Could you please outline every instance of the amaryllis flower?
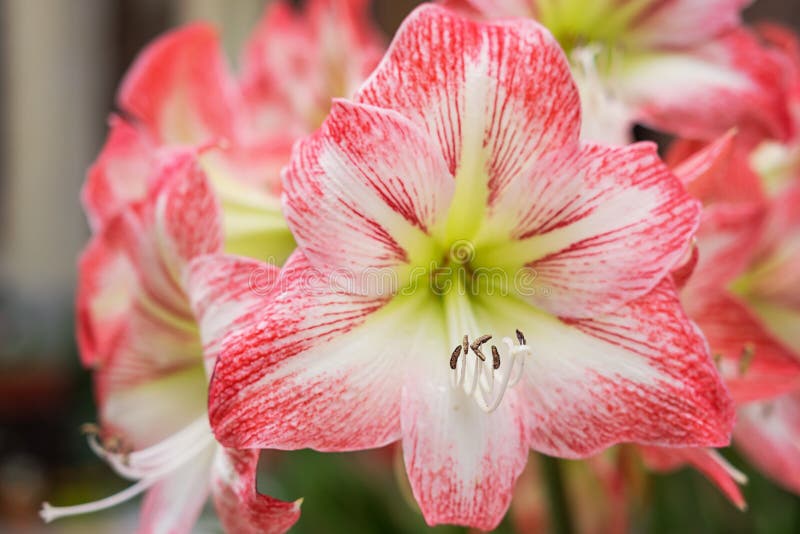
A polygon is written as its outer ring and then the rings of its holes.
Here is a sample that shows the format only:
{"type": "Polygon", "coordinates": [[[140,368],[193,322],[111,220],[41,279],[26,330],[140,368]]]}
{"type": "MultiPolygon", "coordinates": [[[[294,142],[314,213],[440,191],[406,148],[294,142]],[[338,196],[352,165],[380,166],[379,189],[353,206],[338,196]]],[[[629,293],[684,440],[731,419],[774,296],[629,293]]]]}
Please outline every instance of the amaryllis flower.
{"type": "Polygon", "coordinates": [[[668,271],[684,256],[699,219],[699,207],[647,143],[612,149],[580,142],[580,101],[563,52],[545,29],[529,19],[487,24],[467,20],[441,7],[426,4],[405,20],[384,60],[351,102],[337,100],[319,132],[299,143],[284,176],[284,209],[299,248],[286,263],[269,302],[244,325],[241,321],[225,340],[211,386],[209,409],[215,435],[225,446],[333,451],[372,448],[400,440],[412,489],[428,523],[458,523],[491,530],[502,518],[530,448],[558,456],[581,457],[623,440],[674,446],[726,445],[733,418],[732,404],[708,354],[704,339],[682,311],[668,271]]]}
{"type": "Polygon", "coordinates": [[[711,140],[735,125],[744,125],[775,137],[787,136],[788,118],[782,104],[781,84],[775,82],[784,76],[785,63],[780,55],[763,47],[755,36],[740,26],[740,11],[752,0],[628,0],[609,2],[585,0],[447,0],[448,4],[470,9],[487,17],[533,17],[551,30],[571,59],[584,104],[584,137],[600,142],[627,143],[630,139],[630,126],[636,121],[686,137],[711,140]]]}
{"type": "MultiPolygon", "coordinates": [[[[213,316],[232,318],[218,298],[210,309],[208,302],[215,295],[196,293],[191,303],[183,288],[187,261],[202,254],[221,252],[223,238],[218,201],[193,152],[183,150],[162,156],[150,181],[153,185],[146,198],[123,209],[92,239],[81,260],[78,305],[79,334],[84,361],[94,369],[100,427],[91,431],[90,444],[121,476],[136,481],[128,489],[98,502],[66,507],[53,507],[45,503],[41,516],[46,520],[108,508],[146,491],[140,525],[142,532],[190,532],[210,492],[223,525],[231,532],[283,532],[299,518],[299,503],[286,503],[258,494],[254,483],[259,451],[240,451],[222,448],[213,437],[207,420],[207,371],[213,368],[216,352],[214,345],[207,343],[205,353],[192,305],[206,332],[214,332],[213,316]]],[[[246,287],[255,272],[263,273],[258,282],[267,287],[277,276],[254,260],[240,260],[239,269],[222,269],[209,262],[197,266],[206,277],[240,281],[246,287]]],[[[261,292],[251,291],[237,300],[238,310],[246,312],[249,306],[263,306],[261,292]]]]}
{"type": "Polygon", "coordinates": [[[84,187],[83,200],[93,228],[97,229],[129,202],[144,198],[148,189],[145,182],[158,151],[174,146],[218,147],[202,153],[201,162],[224,206],[225,251],[282,262],[295,246],[281,213],[279,199],[279,170],[288,162],[292,144],[301,136],[314,131],[324,116],[332,97],[349,96],[379,61],[382,41],[368,21],[366,0],[312,0],[299,12],[286,0],[272,4],[246,46],[241,75],[234,76],[226,64],[215,28],[206,24],[193,24],[164,35],[144,50],[125,78],[116,99],[123,115],[112,117],[109,138],[84,187]]]}

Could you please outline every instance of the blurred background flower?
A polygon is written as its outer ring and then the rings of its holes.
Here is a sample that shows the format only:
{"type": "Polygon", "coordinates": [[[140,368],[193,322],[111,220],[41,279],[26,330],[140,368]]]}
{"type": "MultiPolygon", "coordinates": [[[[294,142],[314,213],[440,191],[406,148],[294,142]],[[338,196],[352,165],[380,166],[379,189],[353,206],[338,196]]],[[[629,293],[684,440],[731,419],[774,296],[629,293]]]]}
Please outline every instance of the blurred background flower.
{"type": "MultiPolygon", "coordinates": [[[[68,520],[45,527],[36,514],[42,500],[84,502],[103,497],[128,485],[88,450],[80,426],[96,419],[89,374],[80,367],[73,334],[73,305],[77,256],[90,234],[78,200],[85,172],[101,148],[119,79],[145,44],[168,29],[192,20],[209,20],[221,27],[224,43],[235,66],[238,51],[269,0],[3,0],[0,4],[0,282],[0,532],[126,532],[134,529],[137,515],[136,503],[98,514],[68,520]]],[[[670,475],[642,475],[635,458],[623,449],[591,463],[568,462],[564,482],[577,529],[592,532],[592,518],[602,516],[609,526],[620,526],[618,506],[627,506],[624,523],[635,532],[800,532],[800,500],[766,480],[732,452],[725,453],[751,480],[743,490],[750,509],[743,515],[698,473],[686,470],[670,475]]],[[[395,449],[367,453],[321,454],[308,451],[266,454],[271,476],[258,479],[261,491],[289,501],[304,496],[303,514],[294,532],[423,532],[428,530],[397,470],[395,449]]],[[[547,479],[549,467],[534,460],[520,481],[512,510],[498,529],[502,532],[537,532],[549,524],[547,497],[537,481],[547,479]]],[[[760,0],[745,13],[749,21],[774,20],[800,29],[800,13],[794,1],[760,0]]],[[[418,0],[374,0],[374,16],[380,27],[390,36],[418,0]]],[[[210,513],[195,527],[197,532],[218,532],[219,525],[210,513]]],[[[464,529],[440,527],[439,532],[460,532],[464,529]]]]}

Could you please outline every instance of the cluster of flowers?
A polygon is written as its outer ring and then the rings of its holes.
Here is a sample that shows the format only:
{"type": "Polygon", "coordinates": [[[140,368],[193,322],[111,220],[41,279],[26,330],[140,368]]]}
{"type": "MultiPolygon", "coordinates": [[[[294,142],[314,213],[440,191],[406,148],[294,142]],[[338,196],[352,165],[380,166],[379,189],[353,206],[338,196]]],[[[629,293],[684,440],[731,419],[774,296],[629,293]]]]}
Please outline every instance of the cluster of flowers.
{"type": "Polygon", "coordinates": [[[588,458],[624,442],[654,470],[690,464],[706,474],[740,507],[742,475],[713,449],[733,442],[754,464],[789,490],[800,489],[800,44],[782,27],[743,28],[739,17],[748,0],[454,0],[424,4],[408,15],[389,46],[371,25],[367,0],[308,0],[301,9],[283,0],[271,4],[247,45],[236,76],[224,61],[214,29],[202,24],[181,28],[158,39],[141,54],[122,84],[108,140],[87,179],[82,198],[94,234],[81,259],[77,306],[78,338],[84,364],[94,372],[100,424],[88,428],[91,447],[133,486],[100,502],[42,509],[45,520],[106,508],[146,491],[140,523],[147,532],[189,532],[210,493],[223,527],[230,532],[284,532],[298,519],[301,505],[258,494],[254,478],[260,449],[352,451],[400,443],[410,486],[426,521],[493,529],[503,517],[531,450],[564,458],[588,458]],[[654,144],[631,142],[636,122],[676,137],[663,161],[654,144]],[[522,271],[541,291],[523,291],[510,282],[522,271]]]}

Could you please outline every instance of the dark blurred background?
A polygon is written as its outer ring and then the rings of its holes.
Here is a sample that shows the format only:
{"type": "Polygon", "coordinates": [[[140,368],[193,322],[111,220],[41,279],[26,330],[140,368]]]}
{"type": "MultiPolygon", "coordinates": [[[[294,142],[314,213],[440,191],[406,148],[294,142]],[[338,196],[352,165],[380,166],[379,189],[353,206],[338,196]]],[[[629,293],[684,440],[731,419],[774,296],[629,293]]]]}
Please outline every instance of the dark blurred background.
{"type": "MultiPolygon", "coordinates": [[[[101,146],[117,83],[141,48],[164,30],[197,18],[214,21],[222,28],[224,43],[235,65],[236,54],[267,0],[0,0],[0,532],[129,532],[135,527],[136,508],[129,506],[44,528],[35,514],[42,499],[64,504],[100,498],[127,485],[90,454],[78,430],[81,424],[94,419],[89,376],[79,366],[73,338],[72,301],[75,283],[77,256],[89,234],[77,197],[86,170],[101,146]]],[[[322,455],[306,452],[268,456],[272,476],[263,484],[283,498],[307,497],[297,532],[424,532],[424,522],[412,508],[393,474],[393,452],[367,455],[322,455]]],[[[800,502],[748,470],[752,480],[746,489],[751,511],[742,515],[727,503],[699,474],[688,472],[653,478],[648,489],[652,506],[636,523],[637,532],[800,532],[800,502]]],[[[800,0],[760,0],[746,12],[751,21],[772,20],[800,28],[800,0]]],[[[388,36],[418,1],[374,0],[374,15],[388,36]]],[[[218,527],[210,516],[199,523],[197,532],[216,532],[218,527]]]]}

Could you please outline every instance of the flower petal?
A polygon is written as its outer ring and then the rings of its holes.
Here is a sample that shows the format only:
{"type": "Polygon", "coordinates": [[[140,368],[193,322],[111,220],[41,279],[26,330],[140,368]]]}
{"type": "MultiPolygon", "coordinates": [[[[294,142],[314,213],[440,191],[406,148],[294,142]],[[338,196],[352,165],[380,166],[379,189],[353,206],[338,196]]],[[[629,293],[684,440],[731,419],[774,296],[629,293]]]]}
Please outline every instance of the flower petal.
{"type": "Polygon", "coordinates": [[[735,444],[757,468],[779,484],[792,492],[800,494],[800,397],[795,393],[769,401],[748,404],[739,409],[739,416],[734,435],[735,444]]]}
{"type": "Polygon", "coordinates": [[[242,87],[253,130],[262,133],[301,135],[317,129],[329,108],[333,97],[350,97],[379,62],[383,51],[383,40],[370,21],[368,0],[309,0],[299,11],[286,0],[281,0],[270,5],[246,46],[243,62],[242,87]]]}
{"type": "Polygon", "coordinates": [[[225,532],[241,534],[283,534],[300,518],[300,501],[284,502],[265,495],[259,494],[256,488],[256,478],[259,450],[241,450],[219,448],[214,463],[212,489],[216,511],[225,532]]]}
{"type": "Polygon", "coordinates": [[[784,88],[774,80],[781,80],[786,67],[786,60],[776,52],[763,47],[753,35],[743,30],[729,32],[719,39],[689,51],[672,51],[643,53],[627,60],[615,83],[620,96],[639,110],[641,120],[650,125],[684,137],[711,140],[737,124],[744,130],[753,129],[769,136],[780,138],[786,137],[791,129],[791,120],[785,102],[784,88]]]}
{"type": "Polygon", "coordinates": [[[105,144],[99,156],[88,172],[87,178],[81,193],[84,208],[87,213],[92,230],[97,231],[125,207],[146,197],[148,186],[148,177],[152,175],[155,150],[152,140],[142,131],[114,114],[110,119],[110,130],[105,144]]]}
{"type": "Polygon", "coordinates": [[[101,233],[91,240],[80,257],[78,286],[76,293],[76,335],[82,361],[85,366],[94,366],[107,359],[124,328],[135,299],[135,289],[137,282],[136,267],[120,241],[112,237],[122,232],[123,219],[118,218],[107,225],[101,233]]]}
{"type": "MultiPolygon", "coordinates": [[[[526,288],[522,296],[531,303],[554,314],[572,317],[588,317],[615,309],[630,300],[646,294],[683,258],[698,223],[700,207],[660,160],[652,144],[636,144],[622,149],[589,145],[576,154],[541,163],[521,180],[516,181],[498,201],[491,215],[492,233],[511,236],[511,244],[493,248],[487,253],[503,262],[509,272],[529,271],[534,277],[535,288],[526,288]]],[[[481,251],[478,244],[478,262],[481,251]]]]}
{"type": "Polygon", "coordinates": [[[470,239],[480,226],[484,211],[511,181],[542,155],[576,148],[580,131],[580,113],[579,96],[563,52],[548,31],[532,20],[517,19],[491,23],[475,22],[435,5],[426,4],[414,11],[399,29],[383,61],[356,96],[357,101],[396,110],[423,128],[438,145],[451,172],[456,178],[456,192],[448,224],[451,239],[470,239]]]}
{"type": "Polygon", "coordinates": [[[691,316],[697,323],[706,337],[728,387],[737,403],[774,397],[800,387],[800,360],[793,355],[792,351],[771,335],[757,317],[737,298],[730,295],[718,294],[703,298],[702,305],[690,311],[691,316]]]}
{"type": "MultiPolygon", "coordinates": [[[[528,453],[523,414],[525,409],[513,394],[507,395],[497,411],[487,415],[463,390],[449,387],[449,369],[445,362],[429,355],[411,372],[412,376],[403,390],[402,404],[403,451],[406,468],[414,495],[429,526],[444,523],[464,525],[486,531],[496,528],[510,505],[514,483],[526,464],[528,453]]],[[[440,352],[446,355],[447,349],[443,342],[440,352]]]]}
{"type": "Polygon", "coordinates": [[[298,144],[292,161],[285,171],[284,182],[285,213],[296,240],[311,263],[318,268],[343,269],[360,277],[368,269],[400,269],[414,259],[428,261],[431,244],[430,233],[440,224],[452,196],[453,186],[452,178],[437,151],[419,128],[395,112],[337,100],[320,132],[298,144]]]}
{"type": "Polygon", "coordinates": [[[212,142],[222,138],[232,139],[234,132],[231,104],[234,100],[234,88],[222,56],[215,28],[205,24],[193,24],[168,33],[158,38],[141,53],[123,81],[117,97],[120,108],[140,122],[159,143],[196,145],[212,142]]]}
{"type": "Polygon", "coordinates": [[[674,0],[666,1],[652,0],[651,5],[638,19],[632,32],[632,39],[644,46],[671,48],[691,46],[702,43],[728,30],[741,26],[741,11],[754,0],[674,0]]]}
{"type": "Polygon", "coordinates": [[[507,299],[497,304],[487,299],[486,323],[513,325],[524,332],[532,352],[525,364],[525,379],[517,387],[526,400],[531,447],[543,453],[565,457],[585,457],[613,444],[626,441],[666,446],[727,446],[734,418],[733,404],[712,362],[704,339],[683,312],[671,282],[666,279],[650,293],[604,316],[579,320],[557,319],[514,299],[507,299]]]}
{"type": "Polygon", "coordinates": [[[279,268],[252,259],[223,255],[206,255],[197,258],[191,262],[185,273],[185,284],[198,325],[203,343],[206,366],[210,377],[225,335],[238,326],[251,314],[256,313],[266,306],[279,274],[279,268]]]}
{"type": "Polygon", "coordinates": [[[396,440],[400,433],[399,409],[402,380],[401,366],[411,352],[414,323],[408,315],[418,311],[415,305],[386,306],[386,299],[345,294],[327,279],[298,251],[288,261],[267,304],[246,329],[236,329],[226,340],[218,360],[211,386],[209,409],[211,423],[218,440],[229,447],[294,449],[307,447],[325,451],[350,450],[378,447],[396,440]]]}
{"type": "Polygon", "coordinates": [[[699,471],[718,487],[732,503],[741,510],[746,509],[746,503],[738,484],[746,484],[746,476],[730,464],[716,450],[704,448],[665,448],[641,446],[639,449],[646,464],[650,469],[667,472],[675,470],[686,465],[690,465],[699,471]]]}
{"type": "Polygon", "coordinates": [[[153,486],[147,493],[143,501],[139,529],[142,534],[188,534],[192,531],[206,501],[210,490],[209,473],[217,447],[213,445],[208,447],[173,473],[153,486]]]}

